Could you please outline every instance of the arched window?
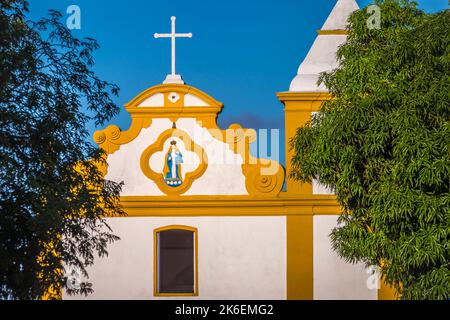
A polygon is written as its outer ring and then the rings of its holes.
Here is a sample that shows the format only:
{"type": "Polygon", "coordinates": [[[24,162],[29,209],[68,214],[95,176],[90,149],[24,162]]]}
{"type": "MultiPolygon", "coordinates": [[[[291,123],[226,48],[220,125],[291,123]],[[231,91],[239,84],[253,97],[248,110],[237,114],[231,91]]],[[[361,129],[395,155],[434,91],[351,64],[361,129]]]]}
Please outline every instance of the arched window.
{"type": "Polygon", "coordinates": [[[198,288],[197,269],[197,229],[192,227],[185,226],[173,225],[155,229],[154,234],[154,294],[157,296],[180,296],[197,295],[198,288]]]}

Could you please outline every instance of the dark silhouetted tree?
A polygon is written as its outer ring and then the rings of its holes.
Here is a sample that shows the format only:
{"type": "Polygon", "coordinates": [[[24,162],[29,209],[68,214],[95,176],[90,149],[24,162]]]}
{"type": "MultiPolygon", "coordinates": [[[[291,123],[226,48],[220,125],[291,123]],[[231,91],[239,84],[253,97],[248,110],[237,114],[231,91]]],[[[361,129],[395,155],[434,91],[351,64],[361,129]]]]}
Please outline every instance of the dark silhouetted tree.
{"type": "Polygon", "coordinates": [[[15,299],[37,299],[47,293],[47,298],[56,298],[63,287],[73,294],[88,294],[93,288],[86,280],[75,286],[68,284],[65,270],[74,268],[86,278],[86,267],[92,264],[96,255],[105,256],[108,243],[118,239],[107,226],[104,217],[122,214],[118,200],[121,185],[105,180],[100,168],[104,163],[104,155],[89,142],[86,126],[90,120],[100,125],[119,112],[111,97],[118,94],[118,87],[99,79],[92,70],[93,62],[92,53],[99,47],[93,39],[78,40],[61,22],[61,13],[50,11],[49,17],[35,22],[27,19],[27,3],[23,0],[0,0],[0,298],[15,299]]]}

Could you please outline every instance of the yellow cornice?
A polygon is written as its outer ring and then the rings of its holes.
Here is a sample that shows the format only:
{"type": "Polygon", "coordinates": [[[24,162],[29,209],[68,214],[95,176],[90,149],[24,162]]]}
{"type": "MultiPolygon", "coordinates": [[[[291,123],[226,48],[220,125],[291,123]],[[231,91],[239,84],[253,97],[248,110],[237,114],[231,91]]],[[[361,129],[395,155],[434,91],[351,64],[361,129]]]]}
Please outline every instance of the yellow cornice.
{"type": "Polygon", "coordinates": [[[153,118],[158,118],[165,117],[163,118],[178,117],[195,117],[199,115],[216,115],[221,111],[221,107],[165,107],[128,107],[127,110],[133,117],[140,116],[150,116],[153,118]]]}
{"type": "Polygon", "coordinates": [[[332,195],[317,195],[290,197],[279,196],[279,197],[268,198],[242,195],[244,196],[163,196],[125,196],[121,197],[121,205],[129,217],[146,216],[280,216],[303,215],[337,215],[341,213],[340,207],[332,195]]]}
{"type": "Polygon", "coordinates": [[[324,101],[329,100],[333,97],[332,96],[329,92],[298,92],[292,91],[294,92],[282,92],[276,93],[276,94],[280,101],[284,102],[287,101],[324,101]]]}
{"type": "MultiPolygon", "coordinates": [[[[323,103],[324,102],[332,99],[332,95],[327,92],[281,92],[276,95],[285,106],[284,111],[287,112],[311,112],[318,111],[323,103]]],[[[296,120],[291,118],[290,121],[296,120]]]]}
{"type": "Polygon", "coordinates": [[[348,30],[337,29],[335,30],[317,30],[318,35],[346,35],[348,34],[348,30]]]}

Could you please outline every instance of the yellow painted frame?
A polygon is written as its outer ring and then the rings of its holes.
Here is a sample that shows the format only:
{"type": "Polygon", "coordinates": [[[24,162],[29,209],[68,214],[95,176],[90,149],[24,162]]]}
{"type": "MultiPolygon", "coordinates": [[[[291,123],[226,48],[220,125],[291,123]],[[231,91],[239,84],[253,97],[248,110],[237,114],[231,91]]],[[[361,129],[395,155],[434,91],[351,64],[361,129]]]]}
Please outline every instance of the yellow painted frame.
{"type": "Polygon", "coordinates": [[[319,30],[316,32],[320,35],[347,35],[349,33],[348,30],[340,29],[337,29],[333,30],[319,30]]]}
{"type": "Polygon", "coordinates": [[[198,296],[198,229],[194,227],[187,226],[181,225],[170,225],[154,229],[154,263],[153,274],[154,296],[159,297],[194,296],[198,296]],[[158,292],[158,284],[157,256],[158,258],[157,251],[158,246],[157,239],[157,234],[160,232],[166,231],[169,230],[185,230],[193,232],[194,236],[194,293],[162,293],[158,292]]]}
{"type": "Polygon", "coordinates": [[[206,152],[204,152],[203,148],[193,142],[189,134],[182,130],[174,128],[162,132],[156,142],[145,149],[141,156],[140,163],[141,169],[145,176],[146,176],[155,182],[161,191],[168,195],[180,195],[188,190],[195,180],[203,175],[207,168],[207,163],[208,161],[206,152]],[[183,183],[179,186],[175,187],[171,187],[166,184],[164,180],[164,176],[162,173],[158,173],[152,170],[149,163],[151,156],[155,153],[163,150],[164,144],[171,137],[179,137],[184,143],[187,151],[192,151],[198,155],[200,162],[196,170],[186,173],[183,183]]]}
{"type": "MultiPolygon", "coordinates": [[[[313,251],[314,247],[313,238],[313,218],[315,214],[324,214],[324,212],[317,213],[315,205],[307,215],[291,215],[286,218],[287,228],[287,298],[291,300],[312,300],[314,297],[314,270],[313,251]]],[[[326,92],[279,92],[276,97],[284,104],[285,122],[285,145],[288,146],[291,137],[295,135],[297,128],[307,123],[311,117],[311,112],[319,111],[323,103],[328,100],[332,99],[332,95],[326,92]]],[[[305,197],[311,199],[318,206],[325,208],[319,204],[329,203],[331,207],[325,207],[327,211],[338,215],[342,212],[334,196],[329,198],[329,202],[324,199],[320,200],[318,195],[313,195],[312,184],[308,183],[300,183],[294,180],[287,175],[286,182],[286,196],[299,200],[305,197]]],[[[286,169],[289,173],[292,167],[291,160],[293,156],[293,151],[286,147],[286,169]]],[[[324,34],[335,34],[329,31],[327,32],[319,32],[319,35],[324,34]]],[[[292,208],[297,212],[301,212],[302,208],[292,208]]]]}
{"type": "Polygon", "coordinates": [[[125,196],[121,197],[121,205],[128,217],[180,217],[187,216],[191,217],[222,216],[288,216],[319,215],[339,215],[342,211],[333,195],[310,195],[312,196],[301,195],[297,197],[288,197],[283,193],[275,198],[268,198],[250,197],[245,195],[239,196],[179,196],[175,197],[169,196],[125,196]]]}
{"type": "Polygon", "coordinates": [[[150,126],[152,122],[152,118],[132,117],[132,121],[130,127],[127,131],[122,131],[118,126],[114,125],[110,125],[105,129],[94,132],[93,137],[94,142],[102,149],[108,154],[112,154],[119,149],[121,145],[128,143],[135,139],[139,134],[143,128],[146,128],[150,126]]]}

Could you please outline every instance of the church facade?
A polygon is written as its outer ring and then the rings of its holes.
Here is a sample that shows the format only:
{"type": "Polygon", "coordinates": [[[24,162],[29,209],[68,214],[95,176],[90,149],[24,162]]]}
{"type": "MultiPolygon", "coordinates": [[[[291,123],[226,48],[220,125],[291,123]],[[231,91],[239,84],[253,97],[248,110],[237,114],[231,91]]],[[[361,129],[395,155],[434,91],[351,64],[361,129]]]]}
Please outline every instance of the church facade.
{"type": "MultiPolygon", "coordinates": [[[[275,160],[255,158],[250,151],[250,145],[257,137],[255,130],[235,124],[226,129],[218,128],[216,120],[224,105],[199,89],[185,84],[175,72],[173,63],[173,71],[163,84],[154,86],[139,94],[125,106],[132,119],[129,129],[124,131],[113,125],[94,133],[94,140],[107,154],[107,165],[104,169],[106,179],[124,183],[120,201],[127,216],[107,218],[107,222],[120,240],[108,246],[108,257],[97,260],[88,270],[95,292],[86,298],[97,299],[381,299],[391,298],[391,292],[380,283],[378,288],[371,279],[377,275],[363,265],[347,264],[332,250],[329,235],[341,211],[332,192],[316,181],[311,184],[301,184],[288,178],[292,154],[287,149],[285,169],[275,160]]],[[[331,98],[326,88],[317,86],[318,75],[337,66],[335,55],[338,48],[346,39],[345,24],[350,13],[359,8],[354,0],[339,0],[325,23],[287,91],[277,94],[285,113],[285,144],[294,135],[296,128],[306,123],[323,102],[331,98]]],[[[84,297],[68,296],[63,292],[63,299],[79,299],[84,297]]]]}

